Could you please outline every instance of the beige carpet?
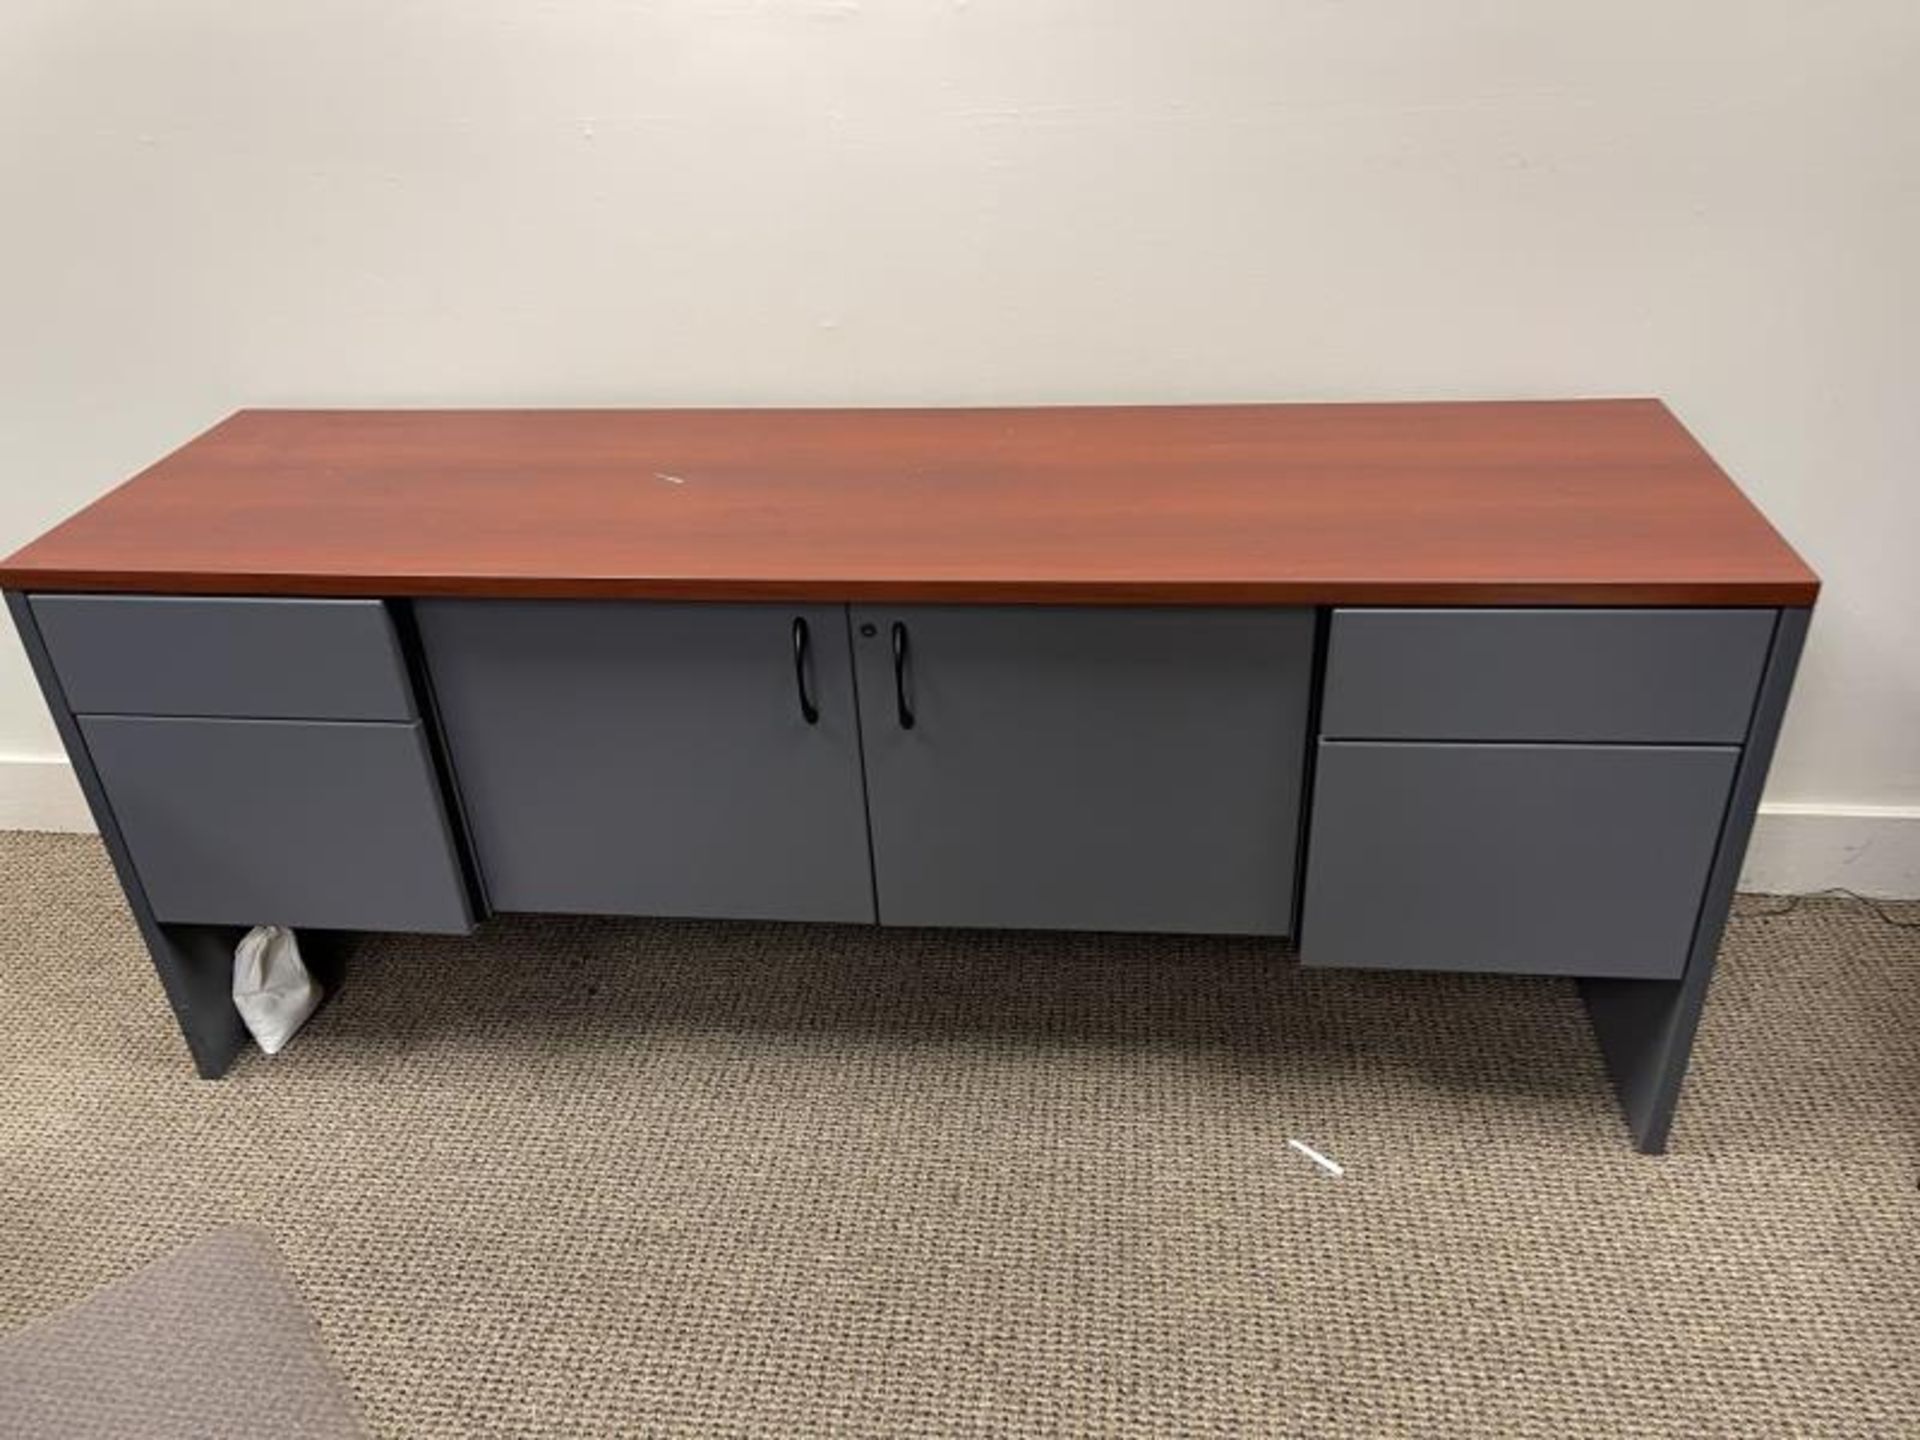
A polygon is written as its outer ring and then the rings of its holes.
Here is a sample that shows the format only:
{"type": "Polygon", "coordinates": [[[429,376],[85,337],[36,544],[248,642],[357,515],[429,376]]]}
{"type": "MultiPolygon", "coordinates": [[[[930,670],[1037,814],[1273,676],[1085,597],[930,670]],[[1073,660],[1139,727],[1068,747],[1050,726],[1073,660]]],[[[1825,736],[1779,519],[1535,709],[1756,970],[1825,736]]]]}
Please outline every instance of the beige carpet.
{"type": "Polygon", "coordinates": [[[252,1222],[273,1235],[370,1422],[381,1435],[1400,1435],[1862,1436],[1920,1434],[1920,932],[1894,930],[1844,900],[1734,923],[1670,1157],[1648,1161],[1629,1150],[1570,984],[1547,981],[1301,974],[1261,943],[618,922],[496,923],[480,941],[385,940],[362,949],[346,990],[277,1061],[251,1057],[223,1084],[196,1082],[95,842],[19,835],[0,842],[0,1329],[40,1316],[224,1222],[252,1222]],[[1288,1148],[1295,1136],[1348,1166],[1336,1180],[1288,1148]]]}

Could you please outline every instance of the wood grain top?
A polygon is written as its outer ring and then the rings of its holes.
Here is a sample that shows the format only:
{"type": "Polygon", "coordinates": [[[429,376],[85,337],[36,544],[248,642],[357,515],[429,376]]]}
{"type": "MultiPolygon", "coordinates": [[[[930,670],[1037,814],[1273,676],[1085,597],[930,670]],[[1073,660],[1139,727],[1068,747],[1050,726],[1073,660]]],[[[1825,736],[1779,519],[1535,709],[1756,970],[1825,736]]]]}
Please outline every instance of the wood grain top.
{"type": "Polygon", "coordinates": [[[458,595],[1006,602],[1805,605],[1817,594],[1817,578],[1659,401],[1603,401],[935,410],[240,411],[21,550],[0,566],[0,583],[15,589],[346,596],[458,595]]]}

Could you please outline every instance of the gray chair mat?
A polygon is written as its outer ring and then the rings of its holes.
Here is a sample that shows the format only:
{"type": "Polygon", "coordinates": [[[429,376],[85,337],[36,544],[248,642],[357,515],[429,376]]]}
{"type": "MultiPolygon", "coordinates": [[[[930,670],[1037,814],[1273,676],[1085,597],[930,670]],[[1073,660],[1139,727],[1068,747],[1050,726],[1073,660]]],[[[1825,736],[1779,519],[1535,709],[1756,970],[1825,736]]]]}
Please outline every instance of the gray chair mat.
{"type": "Polygon", "coordinates": [[[79,1440],[83,1437],[153,1440],[275,1436],[280,1440],[362,1440],[367,1435],[352,1399],[323,1349],[317,1329],[269,1237],[257,1228],[234,1226],[218,1230],[101,1290],[73,1307],[0,1337],[0,1434],[15,1440],[79,1440]]]}

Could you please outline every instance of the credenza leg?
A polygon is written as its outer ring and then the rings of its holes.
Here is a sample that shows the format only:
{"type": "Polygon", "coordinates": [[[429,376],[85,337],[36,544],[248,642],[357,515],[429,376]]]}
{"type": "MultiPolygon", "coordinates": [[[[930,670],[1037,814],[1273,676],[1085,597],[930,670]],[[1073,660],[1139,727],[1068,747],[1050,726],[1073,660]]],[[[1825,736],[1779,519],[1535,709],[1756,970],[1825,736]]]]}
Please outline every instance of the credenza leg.
{"type": "Polygon", "coordinates": [[[1585,979],[1580,987],[1604,1060],[1639,1151],[1654,1155],[1664,1152],[1713,970],[1811,614],[1807,608],[1779,610],[1769,655],[1705,890],[1686,969],[1680,979],[1668,981],[1585,979]]]}
{"type": "Polygon", "coordinates": [[[1691,1050],[1692,1040],[1703,1007],[1705,983],[1690,987],[1689,981],[1582,980],[1580,988],[1615,1091],[1638,1149],[1644,1154],[1663,1154],[1691,1050]]]}
{"type": "Polygon", "coordinates": [[[148,933],[148,948],[198,1073],[204,1079],[220,1079],[251,1039],[232,1001],[234,949],[243,932],[240,928],[190,925],[160,925],[158,942],[148,933]]]}

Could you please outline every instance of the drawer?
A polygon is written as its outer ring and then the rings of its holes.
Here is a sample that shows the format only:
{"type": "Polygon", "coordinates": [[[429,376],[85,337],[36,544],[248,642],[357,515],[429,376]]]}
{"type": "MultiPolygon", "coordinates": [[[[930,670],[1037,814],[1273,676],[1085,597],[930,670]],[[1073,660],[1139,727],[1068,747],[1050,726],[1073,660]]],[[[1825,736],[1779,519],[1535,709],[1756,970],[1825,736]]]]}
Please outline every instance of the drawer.
{"type": "Polygon", "coordinates": [[[89,716],[78,723],[152,909],[162,921],[247,925],[270,923],[337,929],[464,932],[473,924],[466,888],[422,727],[412,724],[89,716]]]}
{"type": "Polygon", "coordinates": [[[1743,742],[1777,618],[1772,609],[1340,609],[1333,612],[1320,732],[1328,738],[1703,743],[1743,742]]]}
{"type": "Polygon", "coordinates": [[[1672,979],[1684,972],[1739,753],[1731,747],[1705,747],[1321,742],[1316,769],[1301,936],[1302,962],[1309,966],[1523,973],[1672,979]]]}
{"type": "Polygon", "coordinates": [[[42,594],[30,599],[69,707],[76,713],[405,721],[416,718],[407,673],[389,613],[381,600],[335,600],[42,594]]]}

